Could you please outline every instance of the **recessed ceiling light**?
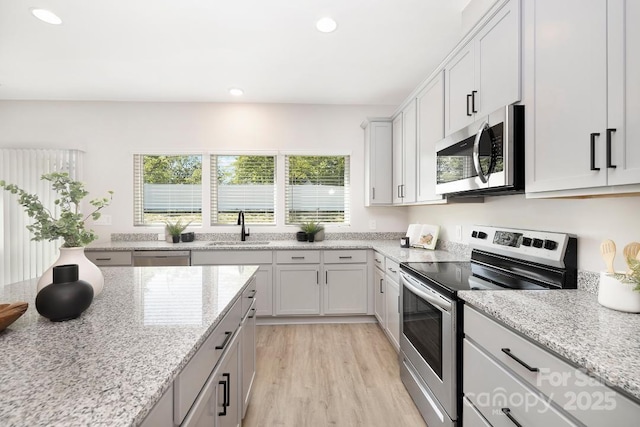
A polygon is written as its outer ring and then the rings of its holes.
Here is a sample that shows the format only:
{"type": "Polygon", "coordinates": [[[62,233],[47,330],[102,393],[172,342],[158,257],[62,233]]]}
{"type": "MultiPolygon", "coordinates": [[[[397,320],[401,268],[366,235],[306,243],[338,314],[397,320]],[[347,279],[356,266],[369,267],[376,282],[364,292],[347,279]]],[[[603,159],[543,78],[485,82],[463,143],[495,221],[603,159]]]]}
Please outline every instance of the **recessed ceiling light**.
{"type": "Polygon", "coordinates": [[[316,26],[317,30],[324,33],[329,33],[335,31],[337,27],[337,25],[336,21],[329,17],[324,17],[317,21],[316,26]]]}
{"type": "Polygon", "coordinates": [[[229,93],[234,96],[242,96],[244,93],[243,89],[237,88],[231,88],[230,90],[229,88],[229,93]]]}
{"type": "Polygon", "coordinates": [[[33,15],[37,18],[44,22],[54,25],[59,25],[63,22],[57,15],[49,10],[45,9],[37,8],[31,8],[30,10],[33,15]]]}

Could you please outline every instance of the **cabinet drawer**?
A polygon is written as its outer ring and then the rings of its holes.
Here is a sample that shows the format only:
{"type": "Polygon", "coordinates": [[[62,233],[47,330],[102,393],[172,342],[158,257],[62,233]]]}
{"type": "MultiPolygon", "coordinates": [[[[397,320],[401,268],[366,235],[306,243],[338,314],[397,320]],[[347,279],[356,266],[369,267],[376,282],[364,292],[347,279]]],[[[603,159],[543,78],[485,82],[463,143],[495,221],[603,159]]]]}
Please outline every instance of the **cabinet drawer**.
{"type": "Polygon", "coordinates": [[[174,382],[174,422],[179,425],[181,424],[202,388],[239,326],[241,319],[241,302],[237,301],[189,361],[185,367],[176,378],[174,382]]]}
{"type": "Polygon", "coordinates": [[[469,400],[465,396],[463,399],[463,412],[462,417],[464,427],[492,427],[469,400]]]}
{"type": "Polygon", "coordinates": [[[314,250],[301,250],[297,251],[276,251],[276,259],[278,264],[297,264],[320,263],[320,251],[314,250]]]}
{"type": "Polygon", "coordinates": [[[225,251],[220,250],[216,251],[192,251],[191,256],[191,265],[221,265],[272,264],[272,251],[257,251],[245,250],[241,251],[223,250],[225,251]]]}
{"type": "Polygon", "coordinates": [[[98,266],[128,266],[132,265],[132,251],[85,251],[86,257],[98,266]]]}
{"type": "Polygon", "coordinates": [[[389,258],[386,258],[385,263],[385,272],[387,276],[388,276],[397,283],[399,283],[399,264],[389,258]]]}
{"type": "Polygon", "coordinates": [[[479,345],[497,360],[505,365],[527,383],[543,393],[565,410],[582,422],[590,426],[612,426],[612,419],[616,420],[615,425],[632,425],[640,414],[640,406],[608,387],[601,381],[587,376],[582,369],[575,367],[530,341],[466,305],[464,311],[464,324],[465,336],[479,345]]]}
{"type": "Polygon", "coordinates": [[[515,425],[509,417],[524,426],[574,426],[576,425],[549,404],[545,398],[532,391],[507,371],[492,360],[468,340],[464,338],[463,345],[464,362],[463,389],[464,395],[494,427],[515,425]]]}
{"type": "Polygon", "coordinates": [[[374,252],[374,264],[375,266],[383,271],[385,271],[385,257],[381,254],[377,252],[374,252]]]}
{"type": "Polygon", "coordinates": [[[324,263],[336,264],[347,263],[367,263],[367,252],[364,250],[324,250],[324,263]]]}
{"type": "Polygon", "coordinates": [[[254,276],[249,283],[246,289],[243,291],[242,296],[241,308],[242,318],[244,318],[249,310],[251,306],[256,298],[257,289],[256,288],[256,277],[254,276]]]}

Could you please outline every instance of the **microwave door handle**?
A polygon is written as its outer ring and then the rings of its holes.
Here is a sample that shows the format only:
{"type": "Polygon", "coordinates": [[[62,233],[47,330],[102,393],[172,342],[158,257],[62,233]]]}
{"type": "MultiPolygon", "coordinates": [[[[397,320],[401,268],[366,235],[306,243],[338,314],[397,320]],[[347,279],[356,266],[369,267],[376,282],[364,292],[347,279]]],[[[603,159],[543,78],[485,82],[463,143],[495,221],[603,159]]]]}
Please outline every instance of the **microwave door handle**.
{"type": "Polygon", "coordinates": [[[479,178],[481,182],[486,184],[488,182],[488,178],[482,170],[480,162],[480,157],[479,148],[480,142],[483,132],[490,128],[487,121],[485,121],[481,126],[477,132],[473,148],[473,159],[475,168],[479,178]]]}
{"type": "Polygon", "coordinates": [[[449,312],[451,309],[451,303],[446,302],[439,299],[429,294],[418,288],[414,285],[412,280],[401,274],[401,279],[404,283],[404,286],[408,288],[410,291],[431,304],[442,311],[449,312]]]}

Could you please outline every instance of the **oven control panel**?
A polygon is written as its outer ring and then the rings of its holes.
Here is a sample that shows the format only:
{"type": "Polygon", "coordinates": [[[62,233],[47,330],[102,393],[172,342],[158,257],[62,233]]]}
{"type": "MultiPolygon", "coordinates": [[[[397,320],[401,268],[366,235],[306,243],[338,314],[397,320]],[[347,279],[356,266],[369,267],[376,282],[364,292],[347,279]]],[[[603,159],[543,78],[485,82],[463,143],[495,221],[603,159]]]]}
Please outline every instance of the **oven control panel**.
{"type": "Polygon", "coordinates": [[[574,236],[562,233],[549,232],[480,226],[473,226],[470,238],[470,244],[474,248],[513,257],[520,258],[539,263],[557,266],[562,266],[569,239],[574,236]]]}

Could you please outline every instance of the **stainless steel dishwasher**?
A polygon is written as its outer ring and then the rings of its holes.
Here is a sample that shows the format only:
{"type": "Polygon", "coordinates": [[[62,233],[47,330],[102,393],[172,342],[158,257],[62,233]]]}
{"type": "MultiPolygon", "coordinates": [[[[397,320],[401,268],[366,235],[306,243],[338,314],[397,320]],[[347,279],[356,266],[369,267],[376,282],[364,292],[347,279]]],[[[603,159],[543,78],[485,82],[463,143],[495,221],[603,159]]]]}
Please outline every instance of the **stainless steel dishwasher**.
{"type": "Polygon", "coordinates": [[[133,251],[133,266],[190,266],[190,251],[180,251],[169,250],[165,251],[133,251]]]}

